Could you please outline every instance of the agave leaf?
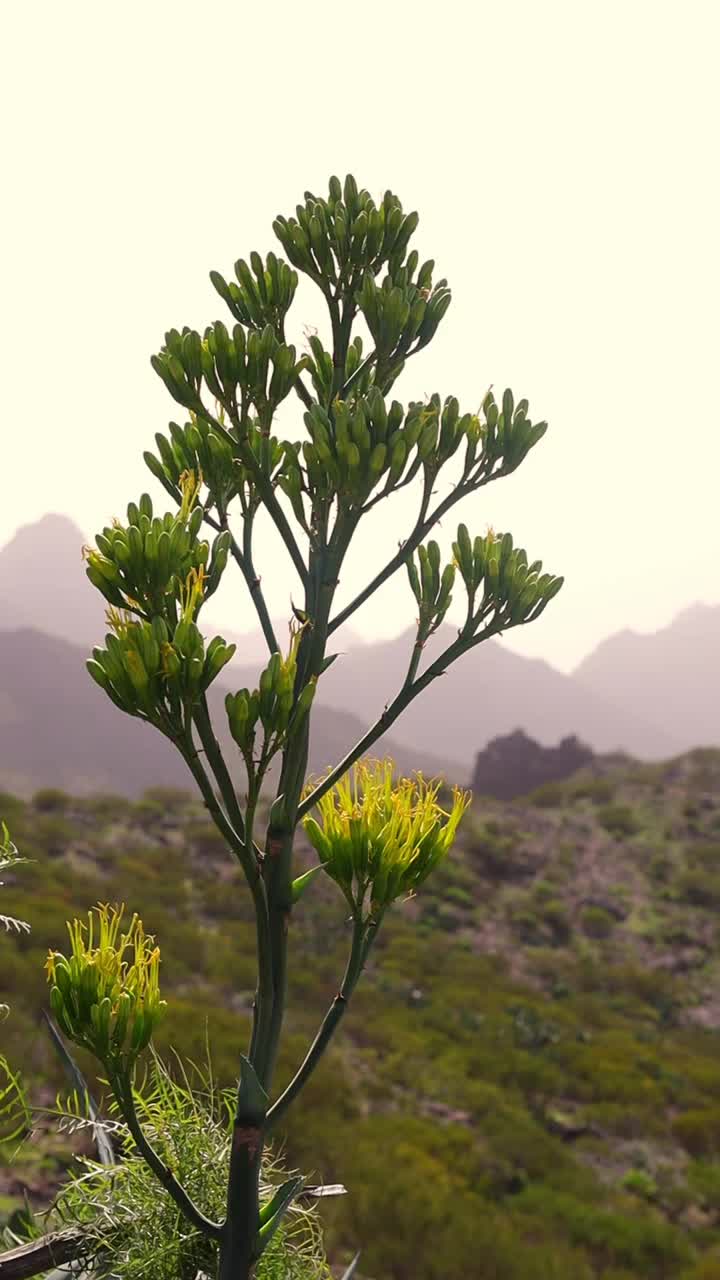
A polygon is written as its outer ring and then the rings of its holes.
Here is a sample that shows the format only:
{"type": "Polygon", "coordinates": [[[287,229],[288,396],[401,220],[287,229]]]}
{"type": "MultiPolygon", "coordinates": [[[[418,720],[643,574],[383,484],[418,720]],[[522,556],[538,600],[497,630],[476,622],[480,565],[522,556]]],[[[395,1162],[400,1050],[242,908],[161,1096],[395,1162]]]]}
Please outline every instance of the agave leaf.
{"type": "Polygon", "coordinates": [[[342,1184],[322,1184],[307,1187],[300,1191],[298,1195],[298,1200],[315,1199],[338,1196],[347,1194],[347,1188],[342,1184]]]}
{"type": "Polygon", "coordinates": [[[100,1160],[105,1167],[113,1167],[116,1162],[112,1145],[102,1125],[97,1106],[90,1094],[87,1084],[78,1066],[48,1014],[43,1010],[43,1016],[48,1027],[54,1045],[79,1096],[85,1099],[89,1117],[93,1123],[93,1130],[100,1160]]]}
{"type": "Polygon", "coordinates": [[[355,1273],[357,1265],[361,1256],[359,1251],[352,1260],[348,1267],[343,1274],[340,1280],[351,1280],[351,1278],[355,1273]]]}

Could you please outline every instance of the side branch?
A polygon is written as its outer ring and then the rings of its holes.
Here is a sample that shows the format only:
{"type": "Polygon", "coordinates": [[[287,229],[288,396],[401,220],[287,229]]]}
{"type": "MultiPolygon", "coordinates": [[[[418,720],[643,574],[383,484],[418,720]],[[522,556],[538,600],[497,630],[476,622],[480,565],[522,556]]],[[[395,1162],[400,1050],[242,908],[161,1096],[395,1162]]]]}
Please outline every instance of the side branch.
{"type": "Polygon", "coordinates": [[[266,506],[285,544],[302,583],[306,588],[308,581],[307,568],[288,520],[275,494],[273,489],[251,449],[243,439],[243,429],[240,419],[235,415],[232,420],[238,437],[233,436],[221,422],[203,405],[196,410],[232,449],[253,476],[266,506]]]}
{"type": "MultiPolygon", "coordinates": [[[[250,471],[257,485],[269,513],[286,546],[304,588],[308,586],[308,571],[288,520],[271,485],[251,449],[242,439],[233,442],[234,448],[241,447],[241,460],[250,471]]],[[[235,419],[235,424],[238,435],[242,437],[242,430],[239,420],[235,419]]]]}
{"type": "Polygon", "coordinates": [[[279,647],[274,632],[268,609],[252,559],[252,519],[244,515],[243,548],[242,550],[229,528],[226,511],[222,511],[218,521],[206,514],[205,518],[211,526],[230,535],[230,550],[244,577],[256,610],[261,627],[270,653],[277,652],[279,647]]]}
{"type": "Polygon", "coordinates": [[[384,568],[328,625],[328,636],[345,622],[363,603],[401,567],[434,525],[454,504],[469,493],[470,489],[461,484],[448,494],[429,516],[426,514],[430,493],[425,494],[415,527],[411,534],[384,568]]]}
{"type": "Polygon", "coordinates": [[[203,766],[192,738],[192,726],[190,722],[186,728],[185,738],[174,738],[175,743],[189,768],[201,792],[207,809],[235,855],[242,864],[247,876],[251,879],[251,871],[241,831],[236,831],[218,802],[207,774],[203,766]]]}
{"type": "Polygon", "coordinates": [[[221,1236],[222,1226],[208,1219],[195,1204],[188,1194],[159,1156],[145,1135],[138,1120],[133,1098],[131,1085],[111,1072],[110,1080],[122,1113],[138,1150],[148,1165],[188,1220],[200,1231],[208,1237],[219,1240],[221,1236]]]}
{"type": "Polygon", "coordinates": [[[350,998],[362,971],[367,954],[365,930],[361,916],[357,915],[353,924],[353,936],[351,950],[342,984],[327,1012],[319,1030],[304,1060],[296,1074],[283,1093],[268,1111],[266,1121],[268,1129],[280,1121],[317,1066],[346,1010],[350,998]]]}
{"type": "MultiPolygon", "coordinates": [[[[253,1032],[253,1043],[257,1034],[268,1035],[274,1007],[274,985],[270,918],[267,893],[254,845],[242,839],[230,823],[216,799],[210,781],[194,748],[190,730],[185,743],[179,741],[178,746],[199,787],[211,816],[233,852],[241,863],[252,895],[255,909],[258,968],[258,1005],[256,1023],[253,1032]]],[[[199,733],[222,793],[229,790],[237,807],[237,801],[226,765],[211,726],[205,702],[194,712],[199,733]]]]}
{"type": "Polygon", "coordinates": [[[252,857],[246,846],[245,832],[243,818],[234,787],[211,724],[206,697],[203,693],[201,702],[193,709],[193,716],[201,741],[237,838],[238,847],[237,851],[249,880],[253,869],[252,857]]]}
{"type": "Polygon", "coordinates": [[[387,730],[414,699],[438,676],[444,674],[446,668],[460,656],[502,629],[500,622],[493,622],[471,639],[460,633],[457,640],[447,647],[422,675],[410,683],[405,683],[400,691],[378,719],[325,779],[321,781],[298,807],[298,822],[309,811],[387,730]]]}

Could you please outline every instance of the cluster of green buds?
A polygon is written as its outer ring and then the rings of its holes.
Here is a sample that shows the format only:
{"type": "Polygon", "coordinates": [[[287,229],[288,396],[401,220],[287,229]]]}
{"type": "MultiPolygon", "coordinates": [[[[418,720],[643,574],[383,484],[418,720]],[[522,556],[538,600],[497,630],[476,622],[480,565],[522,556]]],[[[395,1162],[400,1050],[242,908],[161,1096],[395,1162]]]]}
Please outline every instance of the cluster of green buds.
{"type": "Polygon", "coordinates": [[[297,273],[273,253],[269,252],[264,265],[258,253],[254,252],[250,255],[250,265],[243,258],[236,262],[234,268],[237,282],[228,282],[216,271],[210,272],[210,278],[219,295],[227,304],[235,320],[248,328],[262,330],[269,325],[277,332],[281,331],[287,313],[292,303],[298,283],[297,273]]]}
{"type": "Polygon", "coordinates": [[[230,332],[221,320],[205,329],[203,336],[187,327],[180,332],[174,329],[166,333],[164,347],[150,362],[176,401],[199,416],[210,417],[201,394],[203,385],[234,422],[246,423],[250,407],[254,405],[262,426],[268,426],[277,408],[293,387],[299,374],[306,366],[305,358],[297,362],[295,348],[280,341],[270,323],[261,330],[244,328],[242,324],[235,324],[230,332]]]}
{"type": "Polygon", "coordinates": [[[443,809],[438,800],[441,780],[426,781],[420,773],[394,782],[392,760],[360,762],[317,801],[321,822],[310,815],[303,820],[304,829],[328,875],[339,885],[356,917],[360,914],[369,898],[371,921],[376,921],[397,897],[412,895],[447,854],[453,842],[460,819],[471,800],[470,794],[453,787],[451,809],[443,809]]]}
{"type": "Polygon", "coordinates": [[[543,436],[547,428],[546,422],[534,424],[528,417],[528,400],[522,400],[515,406],[512,390],[504,391],[501,413],[490,391],[486,395],[481,416],[467,413],[461,415],[457,399],[449,396],[443,403],[435,393],[426,404],[409,404],[408,418],[415,414],[422,416],[424,429],[418,444],[418,452],[428,478],[432,479],[439,469],[456,454],[461,445],[465,446],[462,467],[462,482],[469,492],[489,481],[516,469],[530,450],[543,436]]]}
{"type": "MultiPolygon", "coordinates": [[[[233,446],[225,435],[221,435],[206,421],[191,413],[191,420],[182,427],[175,423],[169,425],[170,438],[156,432],[157,456],[146,451],[143,458],[151,472],[177,502],[181,502],[181,477],[188,472],[198,475],[208,488],[202,505],[207,509],[215,506],[219,513],[224,513],[233,497],[239,496],[243,512],[255,509],[260,502],[255,475],[234,453],[233,446]]],[[[272,486],[278,481],[287,445],[260,429],[255,420],[249,420],[243,438],[258,465],[272,486]]],[[[226,416],[220,405],[219,412],[221,426],[226,416]]]]}
{"type": "Polygon", "coordinates": [[[433,260],[428,260],[418,269],[419,257],[416,251],[411,251],[405,265],[386,275],[379,287],[371,270],[365,272],[357,300],[374,341],[377,360],[376,380],[382,389],[389,387],[402,370],[406,358],[430,343],[451,302],[451,292],[445,279],[432,284],[433,260]]]}
{"type": "Polygon", "coordinates": [[[305,192],[305,204],[296,206],[296,217],[278,216],[272,226],[291,263],[318,284],[345,284],[361,279],[366,269],[376,275],[385,263],[391,275],[401,268],[409,241],[419,222],[417,212],[405,214],[400,201],[390,190],[386,191],[381,205],[377,206],[367,189],[359,190],[353,176],[348,174],[343,185],[336,176],[330,178],[327,198],[305,192]]]}
{"type": "Polygon", "coordinates": [[[158,431],[155,435],[157,455],[145,450],[143,456],[146,464],[153,475],[178,504],[182,503],[181,476],[191,472],[202,480],[207,487],[207,499],[202,505],[224,509],[237,492],[241,478],[238,474],[231,447],[227,440],[202,419],[191,411],[190,421],[181,426],[173,421],[169,425],[169,438],[158,431]]]}
{"type": "Polygon", "coordinates": [[[498,406],[491,391],[488,392],[483,403],[484,422],[481,429],[482,453],[480,463],[484,474],[493,472],[497,463],[502,464],[494,476],[509,474],[516,469],[547,430],[547,422],[533,423],[528,417],[528,401],[524,399],[515,404],[512,390],[506,389],[502,398],[502,409],[498,406]]]}
{"type": "Polygon", "coordinates": [[[121,710],[149,721],[171,737],[184,727],[185,709],[196,702],[235,654],[236,646],[215,635],[205,649],[205,641],[194,620],[203,597],[204,573],[201,565],[200,571],[192,570],[180,592],[181,613],[176,625],[170,627],[163,617],[156,616],[149,622],[132,618],[129,614],[109,608],[106,618],[111,629],[105,638],[105,647],[95,647],[86,665],[90,675],[121,710]]]}
{"type": "Polygon", "coordinates": [[[278,652],[274,653],[260,676],[259,685],[252,693],[246,688],[226,696],[225,703],[231,735],[242,753],[250,776],[254,776],[256,762],[264,770],[272,756],[284,746],[289,733],[297,728],[310,710],[314,698],[317,681],[315,677],[311,678],[295,701],[295,686],[297,667],[297,655],[303,628],[291,622],[291,641],[288,654],[285,658],[278,652]],[[263,734],[263,746],[257,761],[254,755],[257,731],[261,726],[263,734]]]}
{"type": "Polygon", "coordinates": [[[324,496],[337,492],[346,505],[355,506],[363,502],[382,477],[386,475],[386,490],[390,490],[402,474],[408,454],[408,431],[403,425],[404,410],[399,403],[393,402],[388,412],[382,394],[372,387],[366,395],[354,397],[349,403],[336,398],[329,412],[317,403],[303,417],[311,440],[303,442],[302,452],[305,463],[308,492],[324,496]]]}
{"type": "Polygon", "coordinates": [[[316,403],[303,416],[310,438],[301,447],[306,470],[303,477],[299,451],[288,457],[281,487],[292,497],[290,489],[326,496],[338,492],[341,503],[351,508],[361,507],[378,484],[384,481],[377,497],[384,497],[400,485],[407,485],[423,467],[432,474],[456,451],[462,439],[477,440],[481,424],[472,414],[460,415],[457,399],[448,398],[443,405],[436,394],[428,403],[412,402],[406,413],[399,402],[393,401],[388,409],[379,388],[371,386],[364,394],[355,393],[346,401],[336,398],[328,409],[316,403]]]}
{"type": "Polygon", "coordinates": [[[69,957],[51,950],[45,967],[50,987],[51,1008],[61,1030],[74,1043],[88,1050],[111,1070],[124,1074],[129,1071],[138,1055],[147,1047],[166,1004],[159,994],[160,953],[151,936],[146,936],[140,919],[135,913],[126,932],[120,933],[124,909],[100,905],[88,914],[87,925],[77,919],[68,924],[71,948],[69,957]]]}
{"type": "Polygon", "coordinates": [[[431,540],[426,546],[418,546],[419,573],[412,555],[407,562],[407,570],[410,584],[418,605],[417,642],[422,646],[442,623],[452,600],[452,590],[455,578],[455,564],[448,564],[440,573],[441,553],[438,544],[431,540]]]}
{"type": "Polygon", "coordinates": [[[171,627],[176,624],[179,604],[189,575],[202,575],[203,589],[198,605],[211,596],[218,587],[228,559],[230,544],[230,534],[224,531],[214,540],[211,553],[208,542],[198,540],[205,510],[196,502],[203,479],[199,472],[187,470],[178,477],[181,504],[177,513],[167,513],[161,518],[154,515],[151,497],[144,493],[138,504],[130,503],[127,509],[127,527],[116,521],[96,536],[96,549],[84,548],[83,553],[87,561],[87,575],[113,608],[124,610],[148,621],[157,616],[165,618],[171,627]]]}
{"type": "Polygon", "coordinates": [[[372,358],[363,359],[363,339],[357,334],[349,345],[345,361],[344,375],[340,384],[336,387],[335,379],[336,373],[332,356],[323,346],[317,335],[311,334],[308,339],[311,353],[306,357],[314,388],[318,401],[327,410],[334,399],[344,399],[351,387],[355,396],[365,395],[373,384],[374,372],[372,358]]]}
{"type": "Polygon", "coordinates": [[[514,548],[511,534],[499,535],[490,528],[484,537],[478,536],[472,541],[465,524],[458,526],[457,540],[453,544],[454,561],[464,581],[468,596],[468,615],[465,627],[466,634],[473,634],[492,614],[494,630],[501,630],[536,619],[562,586],[564,579],[548,573],[542,574],[542,562],[538,560],[529,565],[526,552],[520,548],[514,548]],[[476,606],[481,587],[482,593],[476,606]]]}

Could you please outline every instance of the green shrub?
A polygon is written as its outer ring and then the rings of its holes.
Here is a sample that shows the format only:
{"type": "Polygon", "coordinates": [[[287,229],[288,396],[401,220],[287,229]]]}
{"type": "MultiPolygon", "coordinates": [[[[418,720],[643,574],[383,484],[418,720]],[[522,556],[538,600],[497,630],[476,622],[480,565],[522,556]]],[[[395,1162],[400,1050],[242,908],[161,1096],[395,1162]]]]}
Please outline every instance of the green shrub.
{"type": "Polygon", "coordinates": [[[608,804],[601,807],[598,812],[598,819],[601,825],[612,835],[616,838],[631,837],[641,831],[642,825],[638,817],[632,808],[626,805],[616,804],[608,804]]]}
{"type": "Polygon", "coordinates": [[[671,875],[674,868],[674,863],[672,858],[667,852],[660,852],[651,858],[648,868],[648,874],[649,878],[657,883],[667,883],[671,875]]]}
{"type": "Polygon", "coordinates": [[[585,1247],[599,1266],[619,1265],[637,1269],[642,1276],[665,1280],[675,1275],[677,1266],[688,1263],[692,1257],[692,1250],[682,1231],[649,1216],[624,1214],[601,1208],[593,1203],[585,1203],[571,1195],[533,1185],[517,1197],[515,1204],[545,1220],[555,1220],[571,1244],[585,1247]]]}
{"type": "Polygon", "coordinates": [[[187,834],[188,842],[201,856],[211,858],[215,857],[228,859],[228,849],[227,840],[213,823],[201,819],[188,824],[187,834]]]}
{"type": "Polygon", "coordinates": [[[716,1248],[710,1253],[704,1254],[690,1269],[682,1272],[681,1280],[720,1280],[720,1249],[716,1248]]]}
{"type": "Polygon", "coordinates": [[[468,842],[468,850],[481,874],[493,879],[513,878],[532,874],[532,866],[522,854],[516,834],[503,829],[500,824],[491,820],[482,825],[475,825],[471,830],[468,842]]]}
{"type": "Polygon", "coordinates": [[[62,812],[66,810],[71,803],[71,797],[63,791],[55,788],[47,788],[36,791],[31,802],[36,810],[43,813],[62,812]]]}
{"type": "Polygon", "coordinates": [[[712,873],[700,869],[688,868],[678,874],[673,882],[673,887],[679,900],[693,906],[716,909],[720,908],[720,873],[712,873]]]}
{"type": "Polygon", "coordinates": [[[597,939],[603,939],[608,937],[614,929],[616,922],[612,915],[601,907],[589,906],[584,908],[581,914],[581,926],[584,933],[589,937],[597,939]]]}
{"type": "Polygon", "coordinates": [[[643,1169],[632,1169],[627,1172],[621,1180],[621,1184],[624,1189],[641,1198],[651,1202],[657,1199],[658,1193],[658,1186],[654,1179],[643,1169]]]}
{"type": "Polygon", "coordinates": [[[528,908],[519,908],[511,912],[509,921],[512,929],[520,941],[530,946],[537,945],[542,945],[548,941],[548,931],[539,915],[528,908]]]}
{"type": "Polygon", "coordinates": [[[544,901],[539,909],[542,921],[551,931],[553,941],[558,945],[564,945],[568,943],[572,934],[572,924],[568,910],[564,903],[558,899],[544,901]]]}
{"type": "Polygon", "coordinates": [[[552,899],[557,895],[557,889],[556,885],[546,879],[539,878],[533,883],[531,891],[533,898],[540,902],[552,899]]]}
{"type": "Polygon", "coordinates": [[[720,1211],[720,1160],[711,1160],[695,1159],[688,1165],[687,1176],[688,1186],[695,1195],[708,1208],[716,1212],[720,1211]]]}
{"type": "Polygon", "coordinates": [[[685,849],[685,856],[689,865],[710,872],[720,872],[720,843],[715,841],[707,841],[703,840],[687,845],[685,849]]]}
{"type": "Polygon", "coordinates": [[[456,903],[462,907],[471,908],[475,905],[473,895],[466,889],[458,885],[449,885],[444,892],[444,898],[449,902],[456,903]]]}
{"type": "Polygon", "coordinates": [[[79,812],[86,814],[106,822],[115,822],[126,819],[131,809],[131,802],[124,796],[113,793],[100,793],[82,798],[75,801],[79,812]]]}
{"type": "Polygon", "coordinates": [[[574,799],[589,799],[595,804],[609,804],[612,800],[615,790],[614,784],[606,779],[589,779],[577,781],[573,790],[574,799]]]}
{"type": "Polygon", "coordinates": [[[549,808],[561,806],[565,798],[565,789],[560,782],[546,782],[530,792],[527,797],[528,802],[538,807],[549,808]]]}
{"type": "Polygon", "coordinates": [[[34,838],[43,854],[52,858],[62,856],[77,837],[76,829],[72,821],[63,816],[59,816],[59,811],[50,810],[36,821],[34,828],[34,838]]]}
{"type": "Polygon", "coordinates": [[[675,1137],[690,1154],[696,1157],[720,1157],[720,1105],[709,1108],[689,1110],[678,1116],[672,1121],[672,1130],[675,1137]]]}

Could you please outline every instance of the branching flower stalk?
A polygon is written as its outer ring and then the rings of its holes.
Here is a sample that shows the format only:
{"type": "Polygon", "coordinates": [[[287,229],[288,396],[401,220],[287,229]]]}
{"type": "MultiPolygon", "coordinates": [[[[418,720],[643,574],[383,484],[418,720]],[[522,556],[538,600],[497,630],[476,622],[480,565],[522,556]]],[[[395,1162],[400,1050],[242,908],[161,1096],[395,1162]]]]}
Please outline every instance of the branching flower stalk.
{"type": "Polygon", "coordinates": [[[382,921],[394,900],[414,893],[449,849],[469,797],[455,789],[449,810],[440,807],[438,782],[394,778],[391,762],[372,763],[367,757],[389,726],[450,664],[488,638],[538,618],[563,583],[514,546],[510,533],[472,536],[461,523],[448,560],[429,533],[454,506],[518,467],[545,432],[547,423],[530,420],[528,401],[486,393],[479,410],[462,411],[456,397],[438,395],[403,406],[390,393],[407,363],[432,340],[451,302],[449,286],[409,245],[419,221],[390,190],[379,204],[350,177],[330,180],[326,197],[307,192],[295,215],[272,224],[287,259],[254,253],[236,263],[232,281],[213,271],[210,279],[231,314],[203,331],[170,329],[152,364],[187,420],[172,424],[144,460],[176,509],[158,516],[149,494],[127,507],[127,522],[108,525],[87,552],[87,575],[108,602],[109,632],[88,663],[88,671],[118,708],[161,731],[180,751],[229,850],[242,866],[253,900],[257,924],[258,977],[251,1039],[239,1068],[224,1220],[215,1222],[193,1203],[151,1148],[132,1109],[132,1074],[159,1012],[154,963],[138,921],[120,938],[118,918],[101,913],[98,947],[75,931],[72,958],[52,960],[53,1006],[65,1032],[105,1060],[117,1102],[139,1150],[185,1215],[218,1244],[218,1280],[248,1280],[297,1194],[300,1182],[283,1188],[261,1209],[259,1174],[268,1134],[298,1097],[343,1017],[382,921]],[[328,639],[378,588],[404,567],[417,608],[417,629],[404,683],[345,759],[312,786],[307,783],[310,725],[314,695],[330,662],[328,639]],[[282,1096],[273,1100],[273,1078],[285,1011],[292,913],[313,874],[295,874],[293,836],[302,821],[319,856],[318,866],[337,884],[350,914],[351,939],[345,976],[302,1064],[282,1096]],[[203,605],[217,589],[230,558],[240,568],[268,645],[269,659],[254,690],[227,691],[223,730],[211,723],[207,692],[236,651],[218,635],[207,641],[199,626],[203,605]],[[334,603],[347,553],[366,513],[415,481],[420,491],[417,518],[405,542],[346,606],[334,603]],[[256,566],[253,531],[261,507],[275,524],[295,576],[293,620],[287,653],[277,644],[256,566]],[[303,355],[286,339],[286,322],[301,272],[315,283],[327,306],[332,337],[329,349],[313,334],[303,355]],[[444,620],[460,582],[467,596],[467,613],[455,640],[423,668],[424,645],[444,620]],[[272,432],[277,409],[291,395],[298,398],[305,431],[303,440],[282,440],[272,432]],[[276,757],[280,772],[265,834],[257,832],[258,800],[276,757]],[[439,476],[454,467],[451,491],[437,499],[439,476]],[[368,350],[354,328],[361,317],[372,337],[368,350]],[[234,506],[243,529],[236,537],[230,525],[234,506]],[[133,1030],[119,1035],[124,1009],[133,1030]],[[133,965],[121,957],[134,944],[133,965]]]}

